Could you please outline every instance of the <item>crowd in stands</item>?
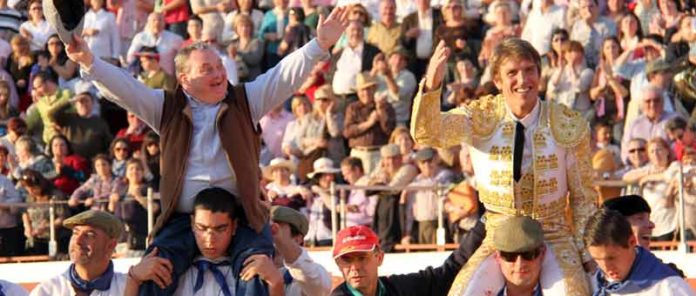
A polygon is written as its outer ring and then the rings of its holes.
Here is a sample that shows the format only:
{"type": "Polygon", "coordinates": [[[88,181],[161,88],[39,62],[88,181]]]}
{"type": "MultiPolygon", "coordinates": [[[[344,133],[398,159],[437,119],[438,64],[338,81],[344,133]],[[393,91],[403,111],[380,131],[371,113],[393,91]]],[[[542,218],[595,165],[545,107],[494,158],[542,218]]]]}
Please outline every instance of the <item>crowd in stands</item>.
{"type": "MultiPolygon", "coordinates": [[[[350,23],[328,59],[319,63],[287,103],[265,115],[259,122],[263,144],[259,168],[263,173],[262,191],[268,205],[284,205],[303,212],[310,222],[304,241],[311,246],[332,245],[332,205],[338,206],[337,196],[345,196],[345,226],[369,226],[379,235],[382,250],[392,252],[397,244],[435,244],[439,214],[444,214],[448,242],[458,242],[460,236],[471,229],[483,210],[476,198],[476,180],[466,144],[446,149],[417,146],[409,132],[412,102],[435,45],[442,40],[452,49],[442,99],[443,112],[498,92],[488,66],[494,47],[506,38],[521,38],[531,43],[542,57],[540,91],[543,100],[553,100],[581,113],[592,124],[592,161],[601,202],[623,194],[641,194],[652,208],[653,240],[666,242],[676,239],[680,181],[683,180],[688,236],[696,235],[696,31],[695,2],[683,0],[463,0],[234,0],[127,0],[121,1],[89,0],[82,35],[95,56],[122,68],[151,88],[173,91],[177,86],[174,57],[181,48],[201,41],[218,48],[231,85],[251,81],[313,38],[321,15],[326,17],[333,7],[348,6],[350,23]],[[390,190],[359,189],[331,192],[333,183],[360,186],[390,185],[390,190]],[[440,188],[449,189],[443,208],[439,207],[440,188]],[[405,186],[431,186],[433,190],[400,190],[405,186]]],[[[157,200],[160,175],[160,137],[134,115],[111,103],[92,84],[81,79],[79,66],[67,58],[65,46],[44,18],[41,0],[0,0],[0,256],[48,254],[50,231],[48,202],[56,202],[54,225],[59,254],[67,254],[69,232],[61,226],[64,219],[89,209],[112,212],[127,226],[116,252],[125,256],[137,256],[144,251],[147,234],[147,197],[150,191],[157,200]],[[6,205],[27,202],[28,208],[6,205]]]]}

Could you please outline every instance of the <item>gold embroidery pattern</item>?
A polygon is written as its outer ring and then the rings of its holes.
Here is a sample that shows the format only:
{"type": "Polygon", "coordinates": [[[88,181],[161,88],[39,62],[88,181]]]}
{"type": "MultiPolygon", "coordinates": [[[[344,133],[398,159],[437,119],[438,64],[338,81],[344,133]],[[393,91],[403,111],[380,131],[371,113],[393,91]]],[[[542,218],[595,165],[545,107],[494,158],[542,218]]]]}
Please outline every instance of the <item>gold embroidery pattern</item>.
{"type": "Polygon", "coordinates": [[[491,137],[500,120],[502,119],[505,113],[504,104],[502,96],[498,95],[499,96],[486,96],[473,101],[467,106],[470,112],[472,120],[472,129],[475,136],[482,139],[487,139],[491,137]]]}
{"type": "Polygon", "coordinates": [[[574,156],[576,161],[566,168],[568,187],[570,194],[569,202],[572,213],[573,228],[575,246],[580,250],[583,262],[587,262],[591,259],[584,247],[583,237],[584,233],[584,226],[589,218],[596,210],[597,193],[592,186],[592,169],[590,165],[590,152],[589,137],[583,137],[583,140],[575,147],[569,148],[568,153],[574,156]]]}
{"type": "Polygon", "coordinates": [[[546,139],[545,135],[539,132],[535,132],[533,137],[534,147],[538,149],[538,148],[542,148],[546,147],[547,143],[546,144],[546,139]]]}
{"type": "Polygon", "coordinates": [[[558,189],[558,182],[556,178],[551,178],[549,179],[540,179],[536,184],[536,191],[537,195],[544,195],[553,193],[557,191],[558,189]]]}
{"type": "Polygon", "coordinates": [[[512,138],[514,134],[515,127],[512,122],[507,122],[503,124],[502,129],[502,136],[505,138],[512,138]]]}
{"type": "Polygon", "coordinates": [[[479,188],[479,197],[482,202],[486,205],[486,208],[491,209],[498,207],[501,207],[505,209],[512,208],[513,206],[513,197],[512,193],[507,192],[505,193],[488,190],[484,188],[479,188]]]}
{"type": "Polygon", "coordinates": [[[417,143],[427,146],[447,148],[461,144],[462,142],[471,143],[471,124],[470,117],[466,110],[460,108],[456,108],[446,113],[440,113],[440,102],[441,92],[439,89],[428,93],[423,93],[423,82],[421,82],[418,94],[414,100],[411,125],[411,134],[417,143]]]}
{"type": "Polygon", "coordinates": [[[557,155],[553,154],[551,155],[540,155],[536,157],[535,162],[535,168],[538,170],[549,170],[558,169],[559,165],[558,163],[558,159],[557,155]]]}
{"type": "Polygon", "coordinates": [[[508,146],[494,146],[496,145],[492,146],[488,154],[489,154],[489,159],[492,160],[497,160],[512,161],[512,147],[508,146]]]}
{"type": "Polygon", "coordinates": [[[491,186],[508,186],[508,188],[511,184],[511,181],[513,176],[512,171],[508,170],[493,170],[492,172],[491,170],[490,178],[491,186]]]}
{"type": "Polygon", "coordinates": [[[551,102],[548,109],[550,113],[550,125],[554,138],[559,145],[565,148],[569,148],[578,145],[584,138],[588,136],[589,130],[589,125],[585,119],[577,112],[570,109],[565,106],[551,102]]]}

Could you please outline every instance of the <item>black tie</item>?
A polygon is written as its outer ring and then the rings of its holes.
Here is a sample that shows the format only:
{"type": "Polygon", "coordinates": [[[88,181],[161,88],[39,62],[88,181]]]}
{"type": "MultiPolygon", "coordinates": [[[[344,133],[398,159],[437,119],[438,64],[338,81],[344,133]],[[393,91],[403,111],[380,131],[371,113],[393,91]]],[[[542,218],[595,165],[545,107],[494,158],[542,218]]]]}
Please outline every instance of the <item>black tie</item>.
{"type": "Polygon", "coordinates": [[[513,169],[513,175],[515,182],[519,181],[521,177],[521,169],[525,138],[524,129],[526,128],[518,121],[516,121],[515,140],[514,146],[513,169]]]}

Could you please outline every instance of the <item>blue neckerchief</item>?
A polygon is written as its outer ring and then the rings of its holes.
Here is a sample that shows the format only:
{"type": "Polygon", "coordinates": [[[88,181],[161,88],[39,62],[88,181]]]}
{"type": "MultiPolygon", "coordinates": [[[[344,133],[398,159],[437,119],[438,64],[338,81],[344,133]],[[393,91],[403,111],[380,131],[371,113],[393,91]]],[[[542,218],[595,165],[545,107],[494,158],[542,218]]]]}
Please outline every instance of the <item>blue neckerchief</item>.
{"type": "MultiPolygon", "coordinates": [[[[543,296],[542,291],[541,284],[540,286],[540,281],[538,281],[537,286],[536,286],[534,291],[533,296],[543,296]]],[[[497,296],[503,296],[507,295],[506,292],[506,285],[504,285],[502,289],[498,292],[497,296]]]]}
{"type": "Polygon", "coordinates": [[[113,262],[109,261],[109,265],[104,273],[94,280],[90,281],[86,281],[80,278],[75,269],[75,264],[71,264],[69,268],[68,276],[70,281],[72,285],[76,290],[90,294],[93,290],[106,291],[110,289],[110,286],[114,272],[113,271],[113,262]]]}
{"type": "Polygon", "coordinates": [[[649,251],[646,250],[641,247],[636,247],[636,256],[628,275],[627,279],[616,283],[609,283],[606,279],[604,274],[601,269],[595,275],[598,287],[592,296],[605,296],[610,294],[623,294],[636,293],[652,286],[659,281],[671,276],[679,276],[675,271],[663,263],[649,251]]]}
{"type": "MultiPolygon", "coordinates": [[[[288,269],[285,269],[284,274],[283,272],[284,285],[286,286],[290,285],[293,281],[293,278],[288,269]]],[[[2,296],[1,294],[0,296],[2,296]]]]}
{"type": "Polygon", "coordinates": [[[216,281],[220,287],[223,295],[228,296],[232,296],[231,292],[226,280],[225,275],[216,267],[220,266],[229,265],[231,264],[227,261],[216,263],[205,260],[200,260],[194,263],[198,271],[193,291],[194,294],[202,288],[205,271],[208,270],[212,273],[216,281]]]}

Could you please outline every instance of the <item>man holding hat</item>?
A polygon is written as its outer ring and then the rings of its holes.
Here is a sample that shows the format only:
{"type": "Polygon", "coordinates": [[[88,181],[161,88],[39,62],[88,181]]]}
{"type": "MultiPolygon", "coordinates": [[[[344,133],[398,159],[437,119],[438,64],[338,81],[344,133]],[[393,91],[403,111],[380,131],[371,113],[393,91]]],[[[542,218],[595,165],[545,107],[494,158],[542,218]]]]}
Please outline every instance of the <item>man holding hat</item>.
{"type": "Polygon", "coordinates": [[[429,267],[413,273],[379,277],[377,268],[382,264],[384,257],[384,252],[380,247],[380,241],[376,234],[369,228],[365,226],[354,226],[343,229],[337,235],[333,251],[333,257],[345,281],[333,290],[331,296],[353,295],[374,296],[381,295],[445,295],[449,289],[457,272],[461,267],[471,256],[485,236],[483,224],[479,223],[472,231],[466,234],[460,242],[459,248],[450,255],[441,266],[435,268],[429,267]]]}
{"type": "Polygon", "coordinates": [[[330,222],[331,208],[331,203],[330,187],[336,178],[336,174],[340,173],[340,169],[336,168],[332,160],[326,157],[322,157],[313,162],[313,171],[307,175],[310,180],[311,187],[302,195],[313,197],[307,199],[309,220],[309,229],[307,234],[304,239],[315,246],[327,246],[331,245],[332,233],[330,222]]]}
{"type": "Polygon", "coordinates": [[[348,140],[349,147],[351,148],[350,156],[359,158],[363,161],[363,165],[366,173],[369,174],[376,169],[380,157],[379,148],[387,143],[390,135],[395,127],[396,121],[396,115],[393,107],[383,98],[375,100],[375,92],[377,88],[377,80],[368,72],[364,72],[357,75],[356,80],[356,87],[359,100],[348,105],[345,114],[346,114],[343,134],[348,140]]]}
{"type": "Polygon", "coordinates": [[[121,221],[116,217],[109,213],[102,211],[89,210],[69,218],[63,222],[63,226],[72,230],[72,234],[69,245],[69,252],[72,263],[67,271],[58,276],[41,283],[32,291],[31,296],[38,296],[43,295],[50,296],[56,296],[63,295],[67,296],[80,295],[114,295],[123,296],[127,277],[123,274],[114,272],[111,256],[123,229],[121,221]]]}
{"type": "Polygon", "coordinates": [[[332,286],[331,277],[324,267],[312,260],[308,253],[302,246],[304,241],[304,237],[307,233],[309,228],[309,223],[305,215],[296,210],[282,206],[273,206],[271,209],[271,230],[276,252],[275,262],[277,267],[279,267],[285,283],[285,295],[290,296],[298,296],[302,295],[313,296],[329,295],[332,286]]]}
{"type": "MultiPolygon", "coordinates": [[[[76,94],[69,100],[62,101],[48,110],[48,118],[58,126],[60,127],[61,133],[67,137],[76,153],[88,159],[90,159],[98,154],[108,150],[113,137],[108,124],[103,118],[93,113],[94,96],[92,92],[92,83],[84,81],[79,81],[75,87],[76,94]]],[[[47,141],[46,145],[51,145],[47,141]]]]}

